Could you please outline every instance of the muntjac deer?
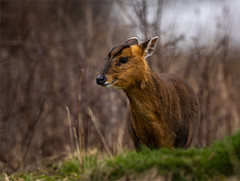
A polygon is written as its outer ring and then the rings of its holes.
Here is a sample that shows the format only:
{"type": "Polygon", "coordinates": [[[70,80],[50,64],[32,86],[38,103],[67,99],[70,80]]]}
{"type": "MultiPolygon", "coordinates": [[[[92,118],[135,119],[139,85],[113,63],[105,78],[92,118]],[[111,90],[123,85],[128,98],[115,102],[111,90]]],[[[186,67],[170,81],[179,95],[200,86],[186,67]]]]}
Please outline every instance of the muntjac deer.
{"type": "Polygon", "coordinates": [[[153,38],[140,45],[137,38],[131,38],[122,45],[114,47],[108,54],[106,63],[101,74],[97,76],[96,81],[98,85],[119,89],[123,89],[129,100],[131,109],[128,121],[128,128],[130,136],[133,141],[135,148],[138,150],[141,144],[143,144],[150,148],[159,148],[163,147],[172,148],[176,147],[187,148],[191,145],[194,135],[197,131],[199,123],[199,105],[198,100],[191,86],[183,79],[176,75],[167,73],[162,73],[158,76],[148,65],[146,61],[147,57],[152,55],[158,41],[158,37],[153,37],[153,38]]]}

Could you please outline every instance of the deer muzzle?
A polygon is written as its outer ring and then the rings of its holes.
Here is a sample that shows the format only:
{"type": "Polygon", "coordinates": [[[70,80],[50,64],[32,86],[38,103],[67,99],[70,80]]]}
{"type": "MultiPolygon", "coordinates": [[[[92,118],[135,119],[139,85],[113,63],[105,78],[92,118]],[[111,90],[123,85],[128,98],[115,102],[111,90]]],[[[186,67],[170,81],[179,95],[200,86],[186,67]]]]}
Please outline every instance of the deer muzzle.
{"type": "Polygon", "coordinates": [[[99,85],[103,85],[106,81],[107,79],[105,75],[101,75],[101,74],[97,76],[96,79],[96,83],[99,85]]]}

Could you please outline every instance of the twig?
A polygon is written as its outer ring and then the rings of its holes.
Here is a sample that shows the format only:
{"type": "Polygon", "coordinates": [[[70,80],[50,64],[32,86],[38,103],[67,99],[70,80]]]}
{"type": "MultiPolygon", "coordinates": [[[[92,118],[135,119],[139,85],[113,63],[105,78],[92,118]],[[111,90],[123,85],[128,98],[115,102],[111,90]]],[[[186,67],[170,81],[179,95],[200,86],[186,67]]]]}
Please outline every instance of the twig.
{"type": "Polygon", "coordinates": [[[123,13],[128,19],[132,25],[136,27],[137,25],[137,23],[128,12],[125,5],[123,4],[124,3],[119,0],[117,0],[118,5],[119,5],[121,10],[123,13]]]}
{"type": "Polygon", "coordinates": [[[27,158],[28,152],[33,139],[34,134],[36,131],[37,126],[40,121],[41,116],[44,111],[44,105],[46,100],[46,96],[41,104],[41,105],[39,113],[36,117],[36,119],[34,119],[33,123],[29,128],[26,135],[25,136],[23,140],[24,140],[23,145],[25,146],[23,151],[23,155],[20,163],[17,169],[20,168],[22,168],[24,163],[25,163],[25,159],[27,158]]]}
{"type": "MultiPolygon", "coordinates": [[[[120,153],[123,149],[123,139],[125,128],[125,124],[121,123],[121,126],[120,124],[117,138],[116,149],[116,153],[120,153]]],[[[127,118],[123,119],[126,120],[126,119],[127,118]]]]}
{"type": "Polygon", "coordinates": [[[98,134],[99,135],[102,142],[107,153],[110,157],[111,160],[113,160],[113,156],[105,139],[101,131],[98,127],[96,122],[96,118],[93,113],[91,109],[92,108],[88,108],[88,112],[95,127],[98,134]]]}

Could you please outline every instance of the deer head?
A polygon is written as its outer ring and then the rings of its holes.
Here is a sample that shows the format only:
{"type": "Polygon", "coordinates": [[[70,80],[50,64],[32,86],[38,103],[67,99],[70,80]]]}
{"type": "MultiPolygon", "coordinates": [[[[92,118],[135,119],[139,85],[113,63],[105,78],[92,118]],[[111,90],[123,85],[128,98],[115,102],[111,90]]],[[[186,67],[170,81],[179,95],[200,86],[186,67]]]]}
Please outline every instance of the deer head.
{"type": "Polygon", "coordinates": [[[139,45],[138,39],[134,37],[129,39],[122,45],[117,46],[112,49],[108,54],[104,68],[101,74],[97,76],[96,80],[97,84],[103,86],[107,87],[111,87],[121,89],[127,89],[133,85],[141,85],[142,81],[146,81],[146,74],[148,73],[149,69],[145,58],[152,55],[157,43],[158,38],[157,36],[139,45]]]}

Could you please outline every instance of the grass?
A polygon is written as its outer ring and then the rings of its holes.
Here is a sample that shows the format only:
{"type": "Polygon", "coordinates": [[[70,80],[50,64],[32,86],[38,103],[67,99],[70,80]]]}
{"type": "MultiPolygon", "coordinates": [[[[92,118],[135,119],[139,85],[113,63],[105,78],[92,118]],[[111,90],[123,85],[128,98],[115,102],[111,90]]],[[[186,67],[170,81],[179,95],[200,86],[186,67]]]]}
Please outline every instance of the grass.
{"type": "Polygon", "coordinates": [[[239,177],[240,171],[240,131],[236,135],[224,139],[211,145],[210,147],[201,149],[193,148],[187,150],[177,149],[171,150],[165,149],[157,150],[153,150],[143,149],[140,153],[134,152],[127,152],[118,156],[115,156],[113,161],[108,160],[102,163],[101,167],[94,168],[94,170],[91,175],[91,180],[114,180],[122,177],[127,175],[134,179],[138,178],[139,175],[146,173],[154,168],[157,170],[157,175],[161,175],[166,177],[170,177],[174,180],[196,180],[223,179],[234,175],[239,177]]]}
{"type": "Polygon", "coordinates": [[[79,162],[76,156],[66,158],[66,160],[57,164],[53,164],[50,168],[46,168],[44,171],[27,173],[18,173],[8,176],[9,180],[55,180],[115,180],[122,179],[126,180],[128,179],[139,180],[151,176],[151,180],[162,177],[169,180],[224,180],[228,178],[240,178],[240,131],[231,137],[227,137],[220,141],[213,143],[210,147],[198,149],[199,148],[192,148],[187,150],[179,149],[168,150],[170,149],[151,150],[144,148],[139,152],[131,151],[127,151],[110,159],[109,157],[99,157],[96,155],[86,156],[84,160],[84,164],[83,168],[80,168],[79,162]]]}

